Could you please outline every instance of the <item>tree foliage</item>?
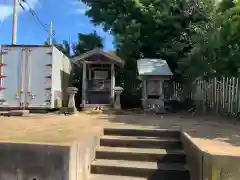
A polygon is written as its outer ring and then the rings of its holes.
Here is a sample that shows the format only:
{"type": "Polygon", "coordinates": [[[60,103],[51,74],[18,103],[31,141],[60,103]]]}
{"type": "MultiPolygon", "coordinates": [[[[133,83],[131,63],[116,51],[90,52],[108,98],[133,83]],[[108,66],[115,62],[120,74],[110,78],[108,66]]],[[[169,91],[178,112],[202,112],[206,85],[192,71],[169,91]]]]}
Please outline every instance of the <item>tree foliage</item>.
{"type": "Polygon", "coordinates": [[[222,18],[222,22],[221,26],[219,43],[220,45],[220,60],[222,60],[218,63],[221,64],[221,73],[222,75],[231,76],[239,76],[240,74],[239,69],[240,71],[240,64],[239,60],[240,56],[240,27],[240,7],[233,7],[235,8],[231,8],[225,12],[222,18]]]}
{"type": "Polygon", "coordinates": [[[103,1],[87,0],[82,0],[90,7],[86,14],[92,18],[92,23],[103,25],[106,30],[110,30],[115,37],[117,53],[119,55],[126,60],[124,75],[127,80],[125,83],[129,83],[130,88],[136,88],[135,84],[137,84],[136,60],[141,57],[154,58],[161,58],[166,59],[170,67],[175,73],[176,77],[180,76],[177,70],[179,61],[186,58],[191,51],[196,42],[193,42],[193,37],[200,32],[203,27],[209,20],[209,12],[211,9],[199,0],[200,4],[193,0],[127,0],[117,1],[107,0],[103,1]],[[130,77],[134,78],[131,80],[128,78],[130,77]]]}
{"type": "Polygon", "coordinates": [[[93,23],[97,25],[103,25],[103,27],[114,35],[117,55],[121,56],[126,61],[123,75],[124,79],[125,88],[130,89],[136,88],[138,83],[136,68],[136,60],[141,57],[152,58],[161,58],[166,59],[170,67],[175,74],[175,78],[192,80],[200,76],[208,78],[212,76],[235,76],[239,75],[239,55],[240,17],[239,0],[236,4],[234,0],[223,0],[216,4],[215,0],[124,0],[120,1],[116,0],[106,0],[102,1],[88,0],[81,0],[90,7],[85,14],[91,18],[93,23]]]}
{"type": "MultiPolygon", "coordinates": [[[[70,57],[71,48],[69,44],[65,39],[62,43],[63,44],[58,43],[56,39],[53,39],[52,42],[53,45],[60,51],[67,56],[70,57]]],[[[45,45],[49,45],[49,40],[48,40],[44,42],[45,45]]]]}
{"type": "Polygon", "coordinates": [[[99,36],[96,31],[92,31],[94,32],[87,34],[79,33],[78,36],[78,42],[75,44],[73,46],[74,55],[76,56],[91,50],[97,47],[102,48],[103,48],[103,41],[102,37],[99,36]]]}
{"type": "Polygon", "coordinates": [[[223,0],[219,3],[218,8],[218,12],[224,13],[225,11],[234,7],[236,6],[234,5],[236,5],[234,0],[223,0]]]}
{"type": "Polygon", "coordinates": [[[214,77],[231,76],[239,76],[239,71],[240,65],[238,60],[240,57],[239,31],[240,25],[240,8],[235,5],[236,4],[229,1],[225,0],[220,2],[215,11],[208,15],[212,17],[208,23],[203,34],[199,35],[197,39],[199,39],[192,50],[185,62],[181,64],[180,68],[188,77],[192,77],[203,76],[207,78],[214,76],[214,77]]]}

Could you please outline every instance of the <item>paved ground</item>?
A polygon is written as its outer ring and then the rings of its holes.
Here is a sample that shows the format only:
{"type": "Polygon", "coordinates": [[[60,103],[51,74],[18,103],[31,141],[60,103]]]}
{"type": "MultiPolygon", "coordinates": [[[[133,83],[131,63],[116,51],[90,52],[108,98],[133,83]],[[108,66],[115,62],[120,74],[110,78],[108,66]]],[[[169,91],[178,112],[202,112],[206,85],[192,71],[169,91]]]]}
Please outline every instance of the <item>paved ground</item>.
{"type": "Polygon", "coordinates": [[[68,144],[74,141],[79,140],[82,138],[86,138],[90,133],[98,133],[103,126],[109,125],[119,127],[123,125],[131,127],[134,126],[152,126],[165,129],[180,129],[189,133],[192,137],[195,143],[199,145],[204,150],[215,154],[240,155],[240,122],[233,121],[229,119],[221,117],[206,116],[196,117],[181,118],[181,115],[177,114],[159,116],[149,115],[92,115],[81,114],[78,116],[69,116],[47,115],[36,115],[29,117],[0,117],[0,141],[15,142],[43,143],[58,144],[68,144]]]}

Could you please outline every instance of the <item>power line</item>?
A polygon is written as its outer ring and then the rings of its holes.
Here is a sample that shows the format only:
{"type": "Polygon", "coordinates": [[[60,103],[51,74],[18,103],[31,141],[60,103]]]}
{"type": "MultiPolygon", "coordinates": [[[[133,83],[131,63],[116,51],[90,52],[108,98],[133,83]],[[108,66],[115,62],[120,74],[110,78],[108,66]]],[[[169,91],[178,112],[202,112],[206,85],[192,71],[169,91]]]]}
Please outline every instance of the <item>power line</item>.
{"type": "MultiPolygon", "coordinates": [[[[25,12],[26,10],[24,6],[23,6],[22,2],[26,4],[28,7],[30,14],[34,17],[35,17],[42,27],[48,34],[49,32],[49,28],[47,24],[43,23],[37,14],[34,10],[34,8],[33,10],[27,0],[18,0],[21,7],[25,12]]],[[[54,30],[53,31],[52,35],[55,36],[56,34],[54,30]]]]}

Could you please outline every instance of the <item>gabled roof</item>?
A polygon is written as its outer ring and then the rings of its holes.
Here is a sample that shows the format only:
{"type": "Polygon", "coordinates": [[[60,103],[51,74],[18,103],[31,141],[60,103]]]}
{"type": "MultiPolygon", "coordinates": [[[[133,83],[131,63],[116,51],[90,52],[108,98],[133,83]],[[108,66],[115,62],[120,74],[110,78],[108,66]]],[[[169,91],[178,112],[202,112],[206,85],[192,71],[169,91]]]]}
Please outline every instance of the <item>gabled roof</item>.
{"type": "Polygon", "coordinates": [[[72,58],[72,61],[75,63],[79,61],[83,62],[84,60],[85,59],[93,55],[98,54],[102,55],[110,59],[111,60],[116,62],[116,64],[120,65],[124,65],[124,61],[119,57],[112,54],[108,53],[104,51],[100,48],[96,48],[94,49],[89,51],[85,53],[78,56],[72,58]]]}
{"type": "Polygon", "coordinates": [[[172,76],[173,74],[168,65],[166,61],[167,60],[159,59],[140,59],[137,61],[138,71],[139,75],[142,76],[146,75],[155,76],[172,76]]]}

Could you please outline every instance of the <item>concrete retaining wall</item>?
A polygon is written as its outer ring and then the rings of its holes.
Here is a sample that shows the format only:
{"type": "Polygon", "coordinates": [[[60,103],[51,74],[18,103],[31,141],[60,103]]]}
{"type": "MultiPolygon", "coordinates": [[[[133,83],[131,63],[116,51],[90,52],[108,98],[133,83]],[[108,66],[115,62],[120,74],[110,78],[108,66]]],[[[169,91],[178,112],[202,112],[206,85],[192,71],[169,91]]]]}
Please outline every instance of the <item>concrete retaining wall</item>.
{"type": "Polygon", "coordinates": [[[92,136],[82,141],[73,143],[71,146],[60,146],[44,145],[26,144],[4,143],[0,143],[0,180],[86,180],[90,172],[90,166],[95,157],[95,152],[96,148],[99,144],[100,140],[100,136],[92,136]]]}
{"type": "Polygon", "coordinates": [[[96,147],[99,145],[100,140],[100,136],[93,136],[83,141],[74,143],[71,147],[70,156],[70,167],[69,165],[70,170],[71,170],[69,174],[70,176],[70,180],[86,180],[90,174],[90,166],[95,158],[96,147]]]}
{"type": "Polygon", "coordinates": [[[240,157],[227,156],[215,155],[210,154],[203,151],[193,142],[192,141],[190,137],[187,133],[181,133],[181,141],[183,142],[183,146],[185,151],[187,155],[187,164],[190,170],[191,176],[191,180],[239,180],[240,174],[240,157]]]}
{"type": "Polygon", "coordinates": [[[202,167],[203,157],[204,155],[202,151],[191,141],[189,136],[185,133],[182,133],[181,136],[181,140],[183,144],[184,150],[187,155],[187,164],[190,169],[191,175],[192,180],[202,180],[203,178],[202,171],[202,167]]]}
{"type": "Polygon", "coordinates": [[[68,180],[68,174],[69,168],[68,170],[69,163],[68,158],[69,160],[69,147],[57,146],[42,145],[22,144],[4,143],[0,143],[0,180],[34,180],[34,178],[37,180],[68,180]]]}
{"type": "Polygon", "coordinates": [[[220,156],[212,155],[211,158],[212,171],[212,175],[211,180],[239,180],[240,178],[240,157],[220,156]]]}

